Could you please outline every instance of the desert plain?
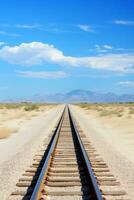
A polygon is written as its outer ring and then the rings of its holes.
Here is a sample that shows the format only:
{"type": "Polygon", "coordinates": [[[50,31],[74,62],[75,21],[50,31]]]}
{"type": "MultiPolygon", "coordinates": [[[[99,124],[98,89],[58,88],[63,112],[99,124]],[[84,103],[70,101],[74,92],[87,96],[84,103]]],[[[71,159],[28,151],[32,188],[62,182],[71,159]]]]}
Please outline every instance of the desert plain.
{"type": "Polygon", "coordinates": [[[83,104],[72,105],[71,108],[74,116],[78,123],[93,145],[98,152],[103,158],[108,165],[110,169],[121,184],[124,189],[129,195],[131,200],[133,199],[134,193],[134,103],[115,103],[93,104],[87,104],[81,103],[83,104]]]}
{"type": "MultiPolygon", "coordinates": [[[[7,200],[16,183],[27,167],[32,163],[33,157],[42,144],[42,141],[47,139],[47,137],[53,130],[63,110],[64,105],[52,104],[39,104],[27,103],[13,104],[0,104],[0,175],[0,196],[3,200],[7,200]]],[[[69,105],[71,112],[83,131],[107,164],[112,173],[113,173],[124,189],[129,195],[131,200],[133,199],[134,193],[134,103],[118,103],[94,104],[83,103],[79,104],[75,104],[69,105]]]]}

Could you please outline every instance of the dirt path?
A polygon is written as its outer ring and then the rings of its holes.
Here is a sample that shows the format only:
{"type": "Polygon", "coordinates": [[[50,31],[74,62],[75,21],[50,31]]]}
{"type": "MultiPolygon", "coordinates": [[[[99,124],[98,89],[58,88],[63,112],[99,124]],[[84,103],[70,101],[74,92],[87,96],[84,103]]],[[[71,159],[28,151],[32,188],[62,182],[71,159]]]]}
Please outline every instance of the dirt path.
{"type": "MultiPolygon", "coordinates": [[[[122,133],[118,134],[118,130],[107,128],[103,128],[105,127],[98,122],[93,116],[86,113],[82,108],[75,106],[70,106],[71,109],[74,116],[87,136],[92,142],[95,147],[102,156],[109,167],[118,180],[119,180],[126,191],[129,195],[132,200],[133,200],[134,192],[134,156],[131,146],[125,144],[125,141],[123,144],[122,133]],[[129,156],[128,154],[129,151],[129,156]]],[[[129,139],[131,143],[134,142],[134,133],[133,136],[129,139]]]]}

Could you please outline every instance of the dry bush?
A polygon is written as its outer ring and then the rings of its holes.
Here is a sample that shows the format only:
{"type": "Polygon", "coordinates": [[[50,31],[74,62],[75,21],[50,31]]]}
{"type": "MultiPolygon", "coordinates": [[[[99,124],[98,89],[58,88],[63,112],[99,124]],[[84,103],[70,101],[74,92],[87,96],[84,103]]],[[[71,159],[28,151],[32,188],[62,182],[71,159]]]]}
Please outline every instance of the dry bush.
{"type": "MultiPolygon", "coordinates": [[[[129,106],[128,105],[130,106],[130,104],[126,103],[90,103],[92,104],[86,103],[82,103],[84,104],[79,104],[79,106],[87,110],[88,109],[93,110],[99,112],[99,116],[109,116],[114,115],[118,117],[122,117],[124,115],[125,107],[129,106]]],[[[132,107],[132,104],[131,105],[132,107]]]]}
{"type": "Polygon", "coordinates": [[[134,108],[130,107],[129,112],[129,114],[134,114],[134,108]]]}
{"type": "Polygon", "coordinates": [[[121,117],[124,115],[120,113],[116,116],[121,117]]]}
{"type": "Polygon", "coordinates": [[[104,116],[108,116],[115,115],[119,117],[122,117],[123,115],[122,111],[123,112],[122,110],[114,109],[112,110],[105,110],[101,111],[99,116],[103,117],[104,116]]]}
{"type": "Polygon", "coordinates": [[[35,104],[28,104],[30,105],[26,105],[24,108],[25,111],[29,111],[38,110],[39,109],[39,105],[35,104]]]}

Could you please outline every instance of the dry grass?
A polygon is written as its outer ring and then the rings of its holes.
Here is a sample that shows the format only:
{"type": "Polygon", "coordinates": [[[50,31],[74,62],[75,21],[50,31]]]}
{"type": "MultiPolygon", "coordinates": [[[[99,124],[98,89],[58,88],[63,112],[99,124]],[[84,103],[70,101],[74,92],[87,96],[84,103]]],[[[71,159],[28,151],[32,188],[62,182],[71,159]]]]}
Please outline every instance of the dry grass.
{"type": "Polygon", "coordinates": [[[18,131],[16,130],[18,129],[5,127],[0,127],[0,139],[3,139],[8,137],[12,134],[18,131]]]}
{"type": "Polygon", "coordinates": [[[102,117],[106,117],[115,116],[120,118],[124,117],[128,118],[128,115],[130,119],[134,114],[134,103],[98,103],[90,104],[86,103],[84,104],[80,104],[78,105],[86,110],[87,110],[91,111],[89,110],[96,112],[97,115],[98,113],[98,116],[102,117]]]}
{"type": "Polygon", "coordinates": [[[99,116],[103,117],[104,116],[115,115],[119,113],[116,111],[106,110],[102,110],[99,115],[99,116]]]}
{"type": "Polygon", "coordinates": [[[134,107],[129,107],[129,114],[134,114],[134,107]]]}
{"type": "Polygon", "coordinates": [[[22,103],[0,103],[0,109],[8,109],[6,110],[15,109],[24,109],[25,111],[38,110],[40,108],[41,110],[41,108],[43,109],[47,107],[47,106],[52,107],[55,105],[59,105],[58,104],[54,104],[40,103],[25,102],[20,102],[22,103]]]}
{"type": "Polygon", "coordinates": [[[35,104],[32,104],[24,106],[24,110],[26,111],[30,111],[37,110],[39,109],[39,105],[35,104]]]}

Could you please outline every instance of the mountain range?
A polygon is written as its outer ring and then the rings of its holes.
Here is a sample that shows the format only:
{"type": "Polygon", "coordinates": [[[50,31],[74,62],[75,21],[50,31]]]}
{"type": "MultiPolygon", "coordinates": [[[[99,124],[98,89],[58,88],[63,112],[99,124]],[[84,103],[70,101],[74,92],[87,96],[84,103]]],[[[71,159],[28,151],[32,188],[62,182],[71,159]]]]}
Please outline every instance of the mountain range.
{"type": "MultiPolygon", "coordinates": [[[[46,94],[43,95],[37,94],[31,97],[27,98],[22,98],[8,99],[3,100],[3,101],[8,102],[20,102],[24,101],[37,102],[56,103],[74,103],[87,102],[91,103],[114,102],[134,102],[134,94],[124,94],[118,95],[114,93],[103,93],[90,91],[86,90],[78,89],[77,90],[73,90],[67,93],[46,94]]],[[[2,102],[1,99],[0,101],[2,102]]]]}
{"type": "Polygon", "coordinates": [[[47,102],[64,103],[72,103],[85,102],[89,102],[93,103],[94,102],[134,102],[134,94],[124,94],[118,95],[114,93],[102,93],[85,90],[77,89],[79,90],[73,90],[67,93],[60,93],[45,95],[36,95],[29,99],[31,101],[47,102]]]}

